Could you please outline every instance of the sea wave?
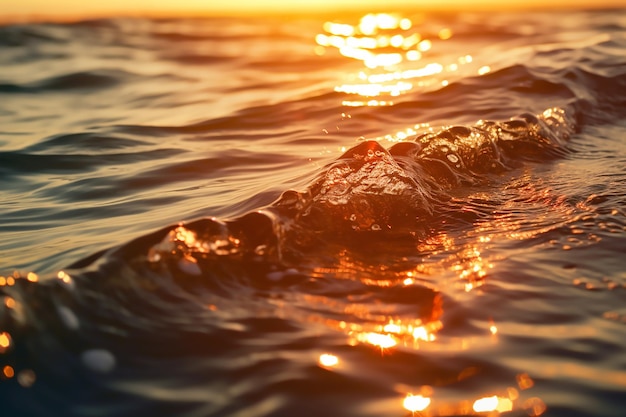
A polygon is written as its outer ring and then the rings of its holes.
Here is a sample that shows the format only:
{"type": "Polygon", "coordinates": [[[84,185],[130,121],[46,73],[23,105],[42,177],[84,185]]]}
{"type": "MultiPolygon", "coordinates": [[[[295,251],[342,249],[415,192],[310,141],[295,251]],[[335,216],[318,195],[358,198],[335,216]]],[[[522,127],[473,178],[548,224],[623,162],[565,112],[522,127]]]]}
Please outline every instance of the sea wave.
{"type": "MultiPolygon", "coordinates": [[[[307,265],[321,266],[319,258],[312,261],[305,259],[316,253],[330,259],[338,256],[323,245],[340,243],[352,249],[357,258],[360,250],[367,254],[373,247],[393,240],[396,244],[395,252],[401,252],[403,240],[408,240],[407,254],[414,254],[416,243],[437,232],[436,225],[446,223],[448,228],[457,216],[461,224],[470,224],[481,210],[480,205],[457,200],[449,207],[455,187],[489,186],[496,178],[528,161],[539,162],[568,155],[568,138],[577,129],[572,116],[562,109],[551,107],[538,116],[524,115],[505,122],[482,121],[473,126],[456,126],[417,136],[414,141],[401,142],[387,149],[375,141],[365,141],[347,151],[323,170],[305,191],[285,191],[275,203],[232,220],[203,219],[187,224],[175,224],[113,249],[95,254],[73,264],[66,269],[72,276],[98,274],[105,280],[121,278],[132,269],[138,277],[151,270],[150,275],[166,273],[170,277],[183,282],[191,277],[209,288],[213,288],[213,281],[226,282],[236,276],[242,279],[241,269],[256,269],[255,276],[262,270],[266,271],[265,281],[292,275],[302,278],[311,272],[288,272],[307,265]],[[458,211],[459,205],[473,208],[458,211]]],[[[196,164],[219,169],[219,158],[212,160],[187,161],[180,167],[166,167],[164,172],[146,174],[146,178],[167,178],[176,182],[176,172],[196,171],[196,164]]],[[[54,154],[45,157],[52,158],[65,170],[71,169],[71,164],[54,154]]],[[[14,159],[15,166],[28,170],[29,163],[14,159]]],[[[238,160],[231,155],[225,165],[239,165],[238,160]]],[[[16,296],[14,288],[6,288],[13,298],[22,299],[25,294],[16,296]]],[[[103,191],[91,180],[88,189],[103,191]]],[[[56,137],[51,142],[64,144],[65,137],[56,137]]],[[[70,199],[89,199],[84,194],[79,197],[69,194],[70,199]]],[[[265,160],[262,154],[254,153],[252,157],[265,160]]],[[[153,155],[143,152],[140,156],[154,159],[153,155]]],[[[42,164],[53,170],[54,166],[49,163],[42,164]]],[[[124,188],[137,190],[136,184],[124,188]]],[[[133,154],[119,154],[134,159],[133,154]]],[[[5,322],[5,328],[14,329],[5,322]]]]}

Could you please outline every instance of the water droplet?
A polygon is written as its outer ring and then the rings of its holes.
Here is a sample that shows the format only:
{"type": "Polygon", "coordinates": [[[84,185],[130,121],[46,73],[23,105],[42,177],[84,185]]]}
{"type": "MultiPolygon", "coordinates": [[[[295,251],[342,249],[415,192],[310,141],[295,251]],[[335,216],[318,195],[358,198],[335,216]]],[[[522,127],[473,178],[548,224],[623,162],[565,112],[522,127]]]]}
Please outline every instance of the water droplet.
{"type": "Polygon", "coordinates": [[[403,404],[404,408],[412,412],[413,413],[421,411],[427,408],[431,404],[431,399],[420,395],[413,396],[412,394],[408,394],[406,398],[403,400],[403,404]]]}
{"type": "Polygon", "coordinates": [[[186,256],[179,260],[178,265],[179,270],[184,273],[191,275],[198,276],[202,274],[201,270],[197,263],[196,259],[190,256],[186,256]]]}
{"type": "Polygon", "coordinates": [[[353,213],[350,217],[350,222],[351,220],[353,222],[357,220],[357,215],[353,213]]]}
{"type": "Polygon", "coordinates": [[[35,382],[36,378],[35,372],[29,369],[27,369],[19,372],[17,376],[18,383],[23,387],[27,388],[32,386],[35,382]]]}
{"type": "Polygon", "coordinates": [[[57,311],[63,323],[68,329],[73,330],[77,330],[79,327],[79,321],[77,317],[74,312],[67,307],[63,306],[58,306],[57,311]]]}
{"type": "Polygon", "coordinates": [[[14,368],[9,365],[7,365],[2,368],[2,375],[7,378],[12,378],[14,375],[14,368]]]}
{"type": "Polygon", "coordinates": [[[456,155],[452,154],[448,154],[447,157],[447,159],[451,162],[455,164],[458,162],[459,162],[459,158],[456,155]]]}
{"type": "Polygon", "coordinates": [[[536,397],[532,397],[524,402],[523,407],[530,416],[535,417],[542,415],[546,409],[546,405],[541,399],[536,397]]]}
{"type": "Polygon", "coordinates": [[[7,332],[1,332],[0,335],[0,354],[4,353],[10,348],[11,344],[11,338],[9,333],[7,332]]]}
{"type": "Polygon", "coordinates": [[[380,225],[376,224],[372,224],[371,229],[371,230],[376,231],[382,230],[381,229],[380,225]]]}
{"type": "Polygon", "coordinates": [[[71,275],[69,275],[63,271],[59,271],[57,274],[57,278],[72,289],[74,288],[74,282],[70,276],[71,275]]]}
{"type": "Polygon", "coordinates": [[[102,349],[93,349],[85,351],[81,355],[81,359],[84,365],[88,368],[93,371],[104,373],[110,372],[115,366],[116,360],[112,353],[106,350],[102,349]]]}
{"type": "Polygon", "coordinates": [[[148,262],[155,263],[160,261],[161,259],[161,255],[158,251],[153,248],[150,248],[147,257],[148,262]]]}
{"type": "Polygon", "coordinates": [[[332,367],[336,366],[339,362],[339,360],[337,356],[330,354],[321,354],[319,358],[319,364],[325,367],[332,367]]]}

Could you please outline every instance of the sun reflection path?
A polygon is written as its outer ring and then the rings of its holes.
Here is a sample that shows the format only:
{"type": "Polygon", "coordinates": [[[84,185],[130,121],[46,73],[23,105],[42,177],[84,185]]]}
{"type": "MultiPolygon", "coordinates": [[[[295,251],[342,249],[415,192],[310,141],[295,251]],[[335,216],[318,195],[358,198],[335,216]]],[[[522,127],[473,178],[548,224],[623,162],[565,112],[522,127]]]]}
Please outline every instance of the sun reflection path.
{"type": "MultiPolygon", "coordinates": [[[[416,69],[415,64],[428,58],[428,54],[433,48],[435,39],[425,39],[411,19],[398,14],[386,13],[369,13],[362,17],[358,24],[327,22],[323,24],[324,33],[317,34],[315,38],[316,45],[315,52],[319,55],[325,54],[328,48],[334,48],[344,57],[361,61],[365,68],[348,82],[335,87],[335,91],[359,97],[343,101],[343,105],[351,107],[368,106],[389,106],[394,104],[393,100],[384,98],[394,98],[417,88],[423,88],[433,85],[447,85],[449,81],[436,76],[457,71],[460,67],[473,61],[472,55],[463,55],[445,64],[428,60],[416,69]],[[403,68],[401,64],[408,64],[408,68],[403,68]]],[[[446,41],[454,37],[452,28],[445,27],[440,29],[436,37],[436,41],[446,41]]],[[[490,71],[490,67],[484,66],[479,69],[478,74],[483,75],[490,71]]]]}
{"type": "MultiPolygon", "coordinates": [[[[497,417],[512,412],[521,412],[533,416],[541,416],[547,409],[546,404],[538,397],[532,396],[533,380],[527,373],[519,373],[512,380],[511,386],[493,387],[482,395],[472,395],[464,398],[452,395],[445,386],[437,387],[425,386],[417,387],[400,384],[396,387],[398,406],[416,416],[426,417],[464,415],[497,417]]],[[[394,356],[398,351],[423,348],[420,343],[434,343],[428,347],[424,346],[425,353],[437,350],[438,332],[444,327],[440,319],[444,311],[441,305],[433,303],[431,316],[421,318],[390,314],[357,316],[369,320],[370,324],[342,322],[336,326],[347,333],[351,337],[349,345],[364,344],[379,348],[383,358],[394,356]]],[[[493,264],[485,255],[492,240],[491,234],[480,232],[474,241],[459,244],[445,234],[438,236],[435,242],[428,243],[446,252],[454,251],[454,256],[448,259],[451,263],[444,268],[462,282],[459,288],[462,292],[471,291],[482,285],[493,264]]],[[[421,281],[420,276],[425,271],[418,266],[414,269],[397,272],[393,279],[381,280],[363,280],[369,285],[377,285],[382,288],[419,285],[421,281]]],[[[339,363],[339,359],[331,354],[322,354],[317,361],[321,367],[331,371],[339,363]]],[[[492,339],[496,338],[499,330],[493,320],[489,319],[486,323],[486,330],[492,339]]],[[[455,381],[460,381],[478,374],[470,367],[460,371],[455,381]]],[[[344,266],[350,271],[357,269],[346,258],[344,266]]],[[[441,336],[443,345],[451,340],[445,336],[441,336]]],[[[362,313],[361,309],[351,308],[349,311],[362,313]]]]}

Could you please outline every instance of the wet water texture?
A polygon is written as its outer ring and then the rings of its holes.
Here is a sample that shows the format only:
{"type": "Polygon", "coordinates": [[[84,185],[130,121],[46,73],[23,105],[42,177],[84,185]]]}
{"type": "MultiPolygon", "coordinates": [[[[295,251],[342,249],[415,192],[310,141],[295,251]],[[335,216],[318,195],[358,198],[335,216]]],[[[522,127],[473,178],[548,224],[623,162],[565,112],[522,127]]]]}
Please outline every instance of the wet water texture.
{"type": "Polygon", "coordinates": [[[108,19],[69,23],[16,24],[0,26],[0,172],[3,199],[0,208],[0,414],[24,416],[415,416],[622,416],[626,407],[626,262],[626,18],[623,10],[504,14],[371,14],[290,18],[108,19]]]}

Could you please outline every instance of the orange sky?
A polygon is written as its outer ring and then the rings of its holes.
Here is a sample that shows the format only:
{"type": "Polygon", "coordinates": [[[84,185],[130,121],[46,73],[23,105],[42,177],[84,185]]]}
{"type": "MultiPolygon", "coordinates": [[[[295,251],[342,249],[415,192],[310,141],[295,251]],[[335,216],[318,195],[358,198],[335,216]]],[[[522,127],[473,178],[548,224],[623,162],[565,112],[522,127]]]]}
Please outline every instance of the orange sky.
{"type": "Polygon", "coordinates": [[[112,0],[96,1],[74,0],[0,0],[1,5],[0,20],[28,20],[41,16],[58,18],[89,17],[120,15],[157,14],[194,15],[248,13],[254,13],[320,11],[330,11],[337,8],[350,9],[355,8],[371,11],[396,8],[451,9],[499,9],[513,7],[524,8],[568,7],[573,8],[606,7],[623,7],[624,0],[520,0],[443,0],[431,1],[409,0],[236,0],[232,1],[212,0],[112,0]]]}

